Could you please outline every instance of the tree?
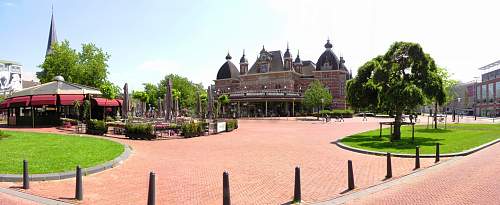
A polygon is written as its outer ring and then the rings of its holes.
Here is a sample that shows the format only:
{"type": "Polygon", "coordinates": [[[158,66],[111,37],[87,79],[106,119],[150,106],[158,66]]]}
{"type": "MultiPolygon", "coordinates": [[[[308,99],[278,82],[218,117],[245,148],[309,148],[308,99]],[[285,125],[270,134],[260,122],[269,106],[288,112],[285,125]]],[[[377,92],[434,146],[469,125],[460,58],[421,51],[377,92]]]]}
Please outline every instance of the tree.
{"type": "Polygon", "coordinates": [[[52,81],[55,76],[61,75],[68,82],[76,83],[93,87],[100,88],[103,84],[107,83],[108,67],[107,62],[110,56],[100,48],[96,47],[94,43],[82,44],[82,51],[78,53],[70,47],[69,42],[66,40],[60,43],[55,43],[52,47],[53,52],[47,55],[44,62],[39,66],[42,70],[41,72],[37,72],[37,76],[40,80],[41,83],[46,83],[52,81]]]}
{"type": "Polygon", "coordinates": [[[308,89],[305,91],[304,96],[304,105],[309,108],[316,109],[319,111],[322,107],[330,105],[332,101],[332,96],[328,90],[322,85],[320,81],[316,80],[314,80],[314,81],[310,83],[308,89]]]}
{"type": "Polygon", "coordinates": [[[81,105],[79,101],[78,100],[74,100],[76,101],[73,101],[73,105],[77,116],[78,121],[80,118],[80,109],[81,105]]]}
{"type": "Polygon", "coordinates": [[[100,91],[101,91],[103,97],[109,99],[115,99],[120,95],[121,89],[120,87],[114,84],[109,81],[105,81],[100,87],[100,91]]]}
{"type": "Polygon", "coordinates": [[[347,83],[347,100],[354,108],[376,108],[382,110],[389,111],[394,114],[394,132],[391,136],[391,140],[401,140],[401,134],[400,130],[403,112],[409,112],[424,104],[426,100],[432,99],[439,104],[443,104],[446,96],[443,87],[443,81],[442,77],[438,75],[438,70],[433,59],[423,51],[420,45],[416,43],[404,42],[395,42],[383,56],[379,56],[369,61],[359,68],[358,75],[347,83]]]}
{"type": "Polygon", "coordinates": [[[222,95],[218,97],[218,103],[217,105],[219,106],[218,110],[219,110],[221,106],[222,108],[222,113],[224,116],[225,112],[225,107],[224,109],[225,105],[226,105],[230,103],[230,100],[228,96],[226,95],[222,95]]]}
{"type": "Polygon", "coordinates": [[[166,90],[167,79],[171,79],[173,84],[173,89],[179,91],[180,95],[178,101],[179,106],[183,108],[187,108],[193,112],[196,108],[196,91],[200,91],[200,95],[206,94],[206,91],[202,85],[191,82],[190,80],[184,77],[174,74],[169,74],[159,83],[158,87],[159,93],[158,91],[158,96],[165,96],[166,90]]]}

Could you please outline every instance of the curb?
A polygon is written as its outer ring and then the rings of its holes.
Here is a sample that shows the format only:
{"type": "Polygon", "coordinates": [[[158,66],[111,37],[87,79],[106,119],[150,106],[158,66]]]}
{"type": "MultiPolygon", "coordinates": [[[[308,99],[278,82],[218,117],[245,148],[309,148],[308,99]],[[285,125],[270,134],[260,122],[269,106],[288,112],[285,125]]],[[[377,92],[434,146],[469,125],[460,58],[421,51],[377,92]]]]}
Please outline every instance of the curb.
{"type": "MultiPolygon", "coordinates": [[[[440,154],[440,157],[450,157],[465,156],[473,153],[488,147],[497,143],[500,142],[500,138],[471,149],[461,152],[456,153],[440,154]]],[[[356,148],[346,145],[340,142],[343,138],[341,138],[334,142],[331,142],[341,148],[347,150],[363,154],[375,155],[380,156],[386,156],[387,154],[386,152],[372,151],[356,148]]],[[[391,153],[391,156],[405,158],[415,158],[414,154],[391,153]]],[[[420,154],[419,158],[435,158],[435,154],[420,154]]]]}
{"type": "Polygon", "coordinates": [[[0,193],[2,193],[15,197],[26,200],[42,204],[47,205],[70,205],[70,203],[68,203],[51,199],[45,198],[30,194],[13,190],[8,189],[4,188],[0,188],[0,193]]]}
{"type": "MultiPolygon", "coordinates": [[[[130,156],[132,150],[130,146],[122,143],[118,142],[124,146],[124,150],[122,154],[116,158],[112,160],[106,162],[93,167],[82,169],[82,174],[85,176],[96,173],[101,172],[105,170],[110,169],[119,165],[130,156]]],[[[29,181],[46,181],[59,180],[73,178],[77,175],[74,171],[69,171],[67,172],[54,173],[44,174],[37,174],[29,175],[29,181]]],[[[23,179],[22,175],[8,174],[0,174],[0,182],[21,182],[23,179]]]]}

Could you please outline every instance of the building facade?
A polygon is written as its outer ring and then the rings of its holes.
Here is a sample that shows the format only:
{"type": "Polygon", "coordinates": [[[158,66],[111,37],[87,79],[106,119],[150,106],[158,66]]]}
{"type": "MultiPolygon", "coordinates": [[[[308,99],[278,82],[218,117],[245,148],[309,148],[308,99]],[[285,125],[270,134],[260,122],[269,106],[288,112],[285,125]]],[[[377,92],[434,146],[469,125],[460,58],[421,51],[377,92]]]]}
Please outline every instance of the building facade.
{"type": "Polygon", "coordinates": [[[346,102],[345,89],[346,81],[352,78],[351,72],[347,70],[343,57],[338,58],[336,54],[332,51],[333,45],[329,41],[324,45],[325,50],[319,57],[316,63],[310,60],[302,60],[297,51],[297,55],[294,59],[288,47],[283,54],[280,50],[272,51],[267,51],[264,46],[260,52],[255,62],[250,66],[244,52],[239,62],[239,69],[231,62],[232,57],[228,54],[226,57],[226,61],[220,68],[217,74],[214,87],[212,89],[215,93],[215,97],[223,95],[228,95],[231,102],[230,109],[237,115],[243,117],[284,116],[295,116],[305,111],[302,105],[304,92],[312,81],[318,80],[329,90],[333,97],[331,107],[337,109],[345,109],[347,106],[346,102]]]}
{"type": "Polygon", "coordinates": [[[11,93],[22,89],[22,65],[19,63],[11,61],[1,60],[0,61],[0,93],[7,94],[11,93]]]}
{"type": "Polygon", "coordinates": [[[474,90],[475,102],[474,110],[477,116],[494,117],[500,117],[500,61],[497,61],[480,68],[482,70],[490,70],[482,75],[480,82],[476,82],[472,85],[473,87],[467,89],[474,90]]]}

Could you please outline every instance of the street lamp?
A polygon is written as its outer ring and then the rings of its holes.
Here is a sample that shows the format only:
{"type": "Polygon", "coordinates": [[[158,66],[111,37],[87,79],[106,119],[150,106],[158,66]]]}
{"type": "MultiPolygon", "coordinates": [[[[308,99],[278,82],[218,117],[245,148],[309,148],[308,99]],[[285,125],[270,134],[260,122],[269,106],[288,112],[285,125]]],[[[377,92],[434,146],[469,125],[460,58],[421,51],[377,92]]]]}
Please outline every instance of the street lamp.
{"type": "Polygon", "coordinates": [[[474,115],[474,120],[477,120],[477,115],[476,110],[477,110],[476,108],[478,99],[477,98],[478,94],[477,96],[477,79],[480,77],[474,77],[474,105],[473,103],[474,113],[473,111],[474,115]]]}

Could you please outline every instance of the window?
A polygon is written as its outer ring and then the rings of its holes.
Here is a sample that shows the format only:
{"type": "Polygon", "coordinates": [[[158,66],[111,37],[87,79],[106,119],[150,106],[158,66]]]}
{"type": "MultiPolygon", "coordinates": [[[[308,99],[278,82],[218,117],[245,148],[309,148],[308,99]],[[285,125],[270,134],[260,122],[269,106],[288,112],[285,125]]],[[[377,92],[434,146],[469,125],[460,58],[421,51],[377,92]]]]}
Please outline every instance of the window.
{"type": "Polygon", "coordinates": [[[499,98],[500,100],[500,81],[498,82],[496,82],[496,98],[499,98]]]}
{"type": "Polygon", "coordinates": [[[476,97],[476,101],[480,100],[481,98],[481,93],[480,89],[481,89],[480,85],[476,85],[476,92],[475,93],[476,97]]]}
{"type": "Polygon", "coordinates": [[[494,98],[494,85],[495,84],[491,83],[489,84],[488,85],[488,100],[492,102],[494,98]]]}
{"type": "Polygon", "coordinates": [[[484,102],[487,98],[487,88],[486,84],[483,84],[481,90],[482,90],[481,93],[481,97],[482,95],[481,100],[482,98],[484,102]]]}

